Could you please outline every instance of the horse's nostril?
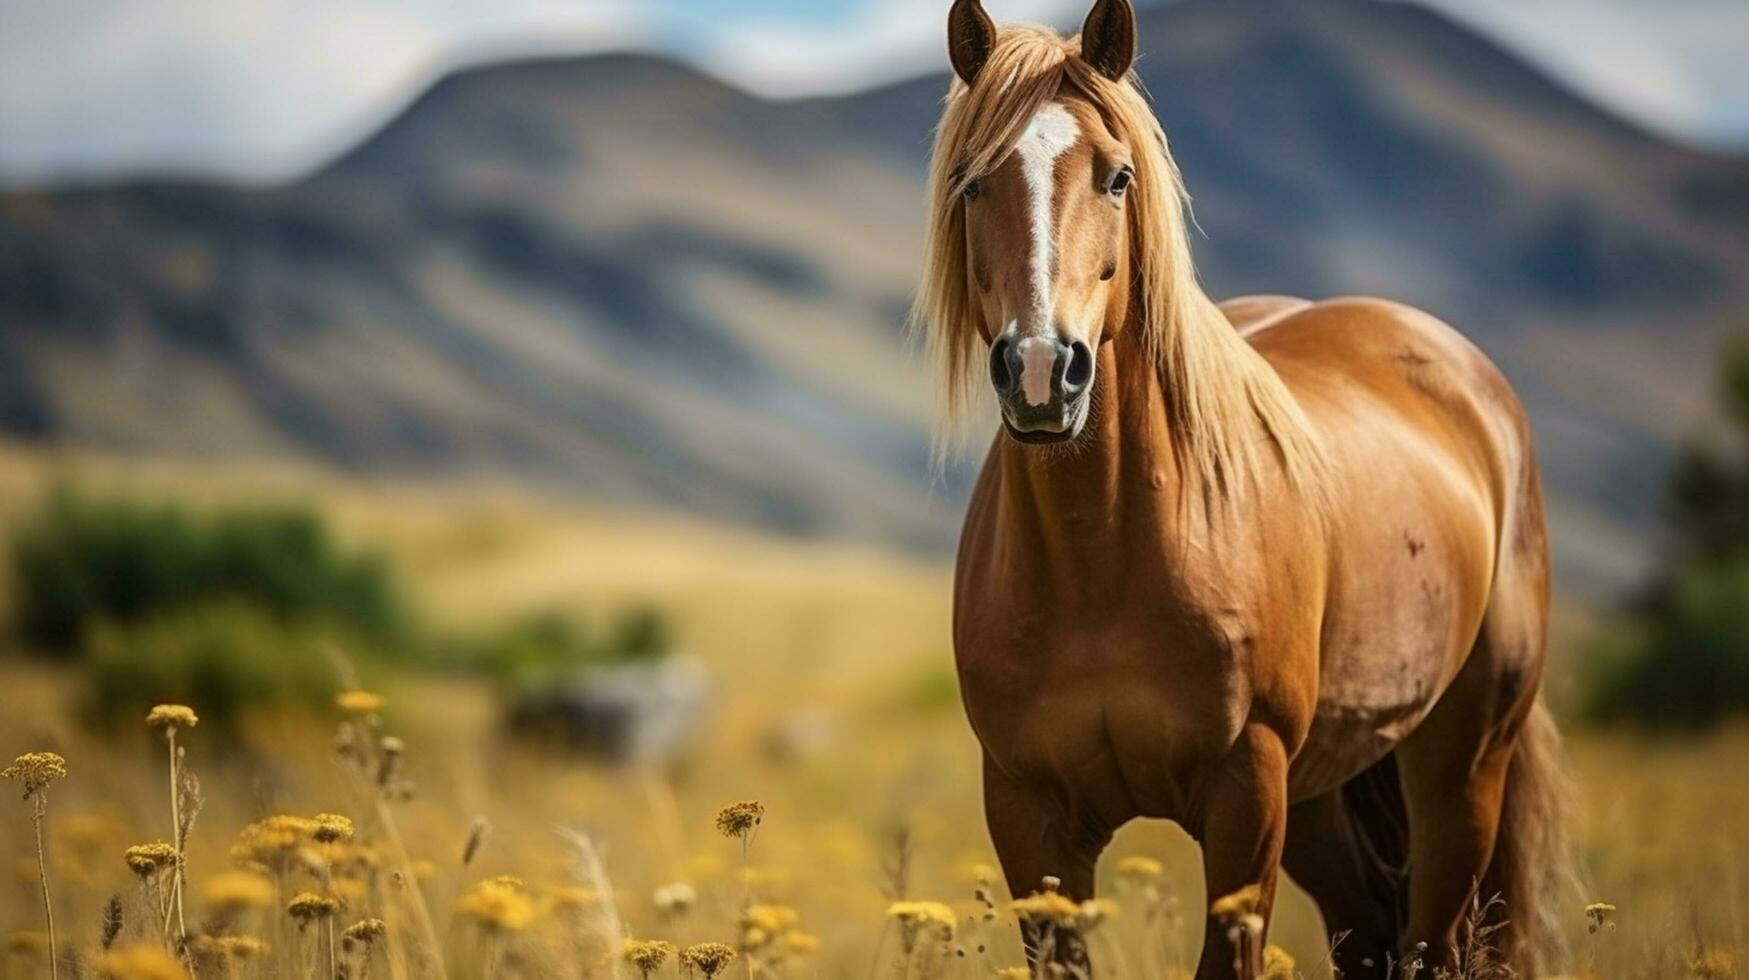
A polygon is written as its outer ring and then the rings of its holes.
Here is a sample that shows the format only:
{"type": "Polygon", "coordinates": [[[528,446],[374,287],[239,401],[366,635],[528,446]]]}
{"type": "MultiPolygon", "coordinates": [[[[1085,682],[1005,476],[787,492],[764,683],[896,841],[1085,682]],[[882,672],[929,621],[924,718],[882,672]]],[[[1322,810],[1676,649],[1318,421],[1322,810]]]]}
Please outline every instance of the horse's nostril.
{"type": "Polygon", "coordinates": [[[1091,350],[1084,342],[1076,341],[1070,347],[1069,363],[1065,371],[1063,381],[1065,388],[1072,392],[1077,391],[1086,386],[1091,379],[1093,368],[1093,358],[1091,350]]]}
{"type": "Polygon", "coordinates": [[[1016,383],[1017,377],[1009,361],[1012,343],[1008,337],[1000,337],[991,346],[989,368],[992,384],[999,393],[1006,393],[1012,390],[1016,383]]]}

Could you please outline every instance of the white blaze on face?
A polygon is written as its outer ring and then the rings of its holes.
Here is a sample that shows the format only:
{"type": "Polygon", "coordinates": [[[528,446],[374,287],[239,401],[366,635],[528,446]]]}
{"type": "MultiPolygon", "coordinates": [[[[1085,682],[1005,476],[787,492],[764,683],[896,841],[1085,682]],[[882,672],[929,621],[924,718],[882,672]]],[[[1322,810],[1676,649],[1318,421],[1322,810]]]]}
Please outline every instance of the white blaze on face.
{"type": "Polygon", "coordinates": [[[1055,172],[1058,159],[1078,142],[1080,134],[1078,121],[1061,102],[1051,102],[1039,108],[1015,148],[1027,190],[1031,246],[1029,258],[1031,308],[1021,322],[1023,359],[1021,379],[1024,397],[1030,405],[1041,405],[1049,398],[1050,376],[1055,364],[1053,273],[1053,254],[1055,234],[1055,172]],[[1026,344],[1027,337],[1050,336],[1049,344],[1026,344]]]}

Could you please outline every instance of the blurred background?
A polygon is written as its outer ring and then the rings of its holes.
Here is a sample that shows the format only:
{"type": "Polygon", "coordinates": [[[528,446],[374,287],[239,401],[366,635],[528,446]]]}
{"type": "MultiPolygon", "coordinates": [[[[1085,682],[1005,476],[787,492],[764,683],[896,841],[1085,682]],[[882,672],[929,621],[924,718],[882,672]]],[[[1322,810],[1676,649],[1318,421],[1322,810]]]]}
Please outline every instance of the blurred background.
{"type": "MultiPolygon", "coordinates": [[[[404,734],[421,793],[404,803],[410,846],[439,865],[424,885],[439,908],[483,873],[545,867],[554,822],[594,828],[638,932],[678,927],[653,897],[660,886],[770,890],[825,936],[818,975],[860,975],[883,933],[881,897],[965,897],[989,855],[948,646],[949,562],[977,453],[930,466],[931,371],[904,332],[923,240],[923,170],[946,76],[943,0],[404,0],[259,3],[0,0],[0,683],[0,752],[52,747],[69,757],[68,806],[93,821],[59,853],[81,930],[127,871],[113,854],[82,860],[78,840],[130,844],[163,788],[139,717],[161,700],[193,704],[203,717],[190,755],[209,768],[210,871],[238,826],[280,809],[346,805],[325,754],[336,690],[364,685],[389,699],[376,722],[404,734]],[[746,796],[769,805],[760,864],[709,828],[715,806],[746,796]],[[503,828],[478,862],[455,860],[478,819],[503,828]]],[[[1638,909],[1587,970],[1631,977],[1700,975],[1746,948],[1738,882],[1749,866],[1740,774],[1749,747],[1749,425],[1749,7],[1734,0],[1243,0],[1143,4],[1139,66],[1194,196],[1199,267],[1211,293],[1382,294],[1427,308],[1469,335],[1505,370],[1532,414],[1553,528],[1559,608],[1549,696],[1572,731],[1599,899],[1638,909]]],[[[1119,852],[1166,858],[1173,901],[1197,909],[1196,852],[1171,828],[1144,827],[1119,840],[1119,852]]],[[[1194,954],[1195,921],[1135,915],[1140,962],[1194,954]]],[[[1078,26],[1078,0],[989,0],[995,18],[1078,26]]],[[[1316,917],[1297,898],[1279,938],[1317,976],[1316,917]]],[[[0,894],[0,928],[34,929],[34,879],[0,894]]],[[[686,929],[734,933],[734,899],[686,929]]],[[[0,824],[0,843],[29,850],[23,809],[0,824]]],[[[7,963],[34,975],[28,942],[7,963]]],[[[992,940],[988,966],[1016,961],[992,940]]]]}

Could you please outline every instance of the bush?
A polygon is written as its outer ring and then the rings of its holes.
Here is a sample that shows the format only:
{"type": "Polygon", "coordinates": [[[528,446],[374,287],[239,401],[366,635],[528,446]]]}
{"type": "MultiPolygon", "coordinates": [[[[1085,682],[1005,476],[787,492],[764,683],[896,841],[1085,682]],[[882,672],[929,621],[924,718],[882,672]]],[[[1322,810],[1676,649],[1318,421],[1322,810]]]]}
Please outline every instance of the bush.
{"type": "Polygon", "coordinates": [[[1749,341],[1748,337],[1728,350],[1721,363],[1720,425],[1692,440],[1678,460],[1667,496],[1672,537],[1663,568],[1641,597],[1629,604],[1625,624],[1599,642],[1585,663],[1583,680],[1589,714],[1600,720],[1627,719],[1663,727],[1694,727],[1712,724],[1730,715],[1749,713],[1749,341]]]}
{"type": "Polygon", "coordinates": [[[638,608],[621,615],[602,638],[595,638],[575,617],[551,611],[529,615],[480,640],[451,647],[447,657],[456,665],[490,675],[511,690],[526,690],[546,687],[583,669],[594,666],[657,659],[671,651],[670,632],[666,618],[654,609],[638,608]]]}
{"type": "Polygon", "coordinates": [[[1714,567],[1692,567],[1672,582],[1656,608],[1599,642],[1588,667],[1587,706],[1591,716],[1603,719],[1628,719],[1659,727],[1699,727],[1713,724],[1749,707],[1749,562],[1738,561],[1714,567]]]}
{"type": "Polygon", "coordinates": [[[283,623],[307,618],[341,625],[378,644],[393,642],[405,628],[404,608],[386,565],[375,556],[342,554],[323,521],[311,510],[289,507],[267,507],[200,513],[172,504],[153,504],[123,498],[101,499],[61,487],[48,495],[36,520],[25,523],[12,542],[14,610],[21,639],[36,650],[64,655],[75,651],[88,632],[100,622],[124,625],[229,600],[252,604],[283,623]]]}
{"type": "Polygon", "coordinates": [[[325,655],[323,646],[335,640],[328,631],[309,624],[289,624],[247,604],[228,603],[194,607],[133,624],[98,624],[87,637],[87,713],[99,724],[137,723],[154,704],[167,702],[198,705],[202,723],[227,729],[254,707],[297,705],[319,708],[329,704],[338,683],[336,668],[325,655]]]}

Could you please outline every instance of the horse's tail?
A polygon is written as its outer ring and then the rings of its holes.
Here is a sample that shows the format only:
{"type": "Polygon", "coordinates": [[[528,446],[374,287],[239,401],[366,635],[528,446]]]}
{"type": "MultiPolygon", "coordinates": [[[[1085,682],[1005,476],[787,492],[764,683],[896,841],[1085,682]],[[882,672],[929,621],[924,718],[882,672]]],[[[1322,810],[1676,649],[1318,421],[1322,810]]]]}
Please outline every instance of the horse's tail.
{"type": "Polygon", "coordinates": [[[1496,895],[1505,901],[1504,949],[1517,971],[1532,978],[1564,964],[1567,953],[1563,922],[1576,907],[1578,884],[1575,859],[1568,833],[1573,790],[1565,768],[1560,734],[1540,696],[1522,726],[1508,771],[1495,850],[1480,893],[1484,903],[1496,895]]]}

